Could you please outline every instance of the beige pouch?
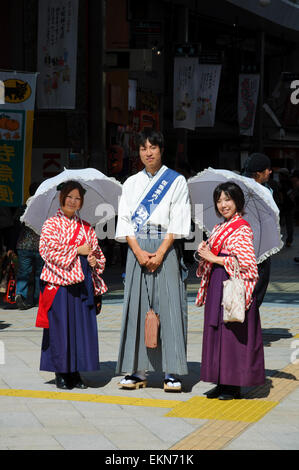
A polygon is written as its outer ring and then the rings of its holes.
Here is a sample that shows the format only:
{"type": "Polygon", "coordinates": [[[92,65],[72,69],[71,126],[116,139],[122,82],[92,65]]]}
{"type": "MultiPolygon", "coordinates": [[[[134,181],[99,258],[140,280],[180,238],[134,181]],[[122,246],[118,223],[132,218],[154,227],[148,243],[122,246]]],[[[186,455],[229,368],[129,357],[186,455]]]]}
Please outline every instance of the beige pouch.
{"type": "Polygon", "coordinates": [[[145,329],[144,333],[145,337],[145,344],[147,348],[156,348],[158,344],[160,321],[159,315],[155,313],[153,309],[152,308],[147,312],[145,320],[145,329]]]}
{"type": "Polygon", "coordinates": [[[155,274],[153,280],[152,297],[152,301],[150,299],[147,282],[145,273],[145,282],[147,293],[149,305],[149,310],[146,315],[145,320],[144,336],[145,342],[145,346],[152,349],[156,348],[158,344],[159,335],[160,319],[159,315],[153,310],[153,302],[154,284],[155,274]]]}

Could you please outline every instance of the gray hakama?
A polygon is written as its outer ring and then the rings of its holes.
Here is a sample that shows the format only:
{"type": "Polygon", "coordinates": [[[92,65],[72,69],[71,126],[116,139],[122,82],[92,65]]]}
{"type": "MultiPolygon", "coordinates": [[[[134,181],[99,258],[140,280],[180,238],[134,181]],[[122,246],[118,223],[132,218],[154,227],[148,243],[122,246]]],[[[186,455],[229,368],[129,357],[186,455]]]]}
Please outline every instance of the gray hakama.
{"type": "MultiPolygon", "coordinates": [[[[155,371],[172,374],[183,375],[188,373],[186,352],[187,336],[187,299],[185,286],[176,251],[172,246],[165,255],[162,265],[153,273],[148,272],[146,268],[141,267],[131,249],[128,249],[125,284],[123,314],[119,355],[116,370],[116,374],[125,373],[132,374],[138,370],[155,371]],[[149,309],[149,301],[147,291],[148,286],[150,299],[153,293],[153,310],[160,315],[160,336],[157,349],[146,348],[144,340],[144,326],[146,313],[149,309]],[[147,287],[145,281],[146,276],[147,287]]],[[[149,252],[155,252],[163,241],[158,238],[138,238],[138,242],[141,248],[149,252]]]]}

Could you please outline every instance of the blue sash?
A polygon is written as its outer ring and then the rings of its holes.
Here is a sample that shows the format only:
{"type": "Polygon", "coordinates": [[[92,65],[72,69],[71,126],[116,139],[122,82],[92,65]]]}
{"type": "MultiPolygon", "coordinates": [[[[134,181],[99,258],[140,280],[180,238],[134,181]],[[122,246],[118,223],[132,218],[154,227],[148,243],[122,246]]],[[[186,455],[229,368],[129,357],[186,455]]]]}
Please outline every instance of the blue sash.
{"type": "Polygon", "coordinates": [[[135,234],[138,234],[141,229],[148,220],[151,215],[168,191],[171,185],[174,181],[180,174],[170,169],[166,169],[155,184],[151,188],[144,198],[138,206],[131,218],[133,225],[135,234]]]}

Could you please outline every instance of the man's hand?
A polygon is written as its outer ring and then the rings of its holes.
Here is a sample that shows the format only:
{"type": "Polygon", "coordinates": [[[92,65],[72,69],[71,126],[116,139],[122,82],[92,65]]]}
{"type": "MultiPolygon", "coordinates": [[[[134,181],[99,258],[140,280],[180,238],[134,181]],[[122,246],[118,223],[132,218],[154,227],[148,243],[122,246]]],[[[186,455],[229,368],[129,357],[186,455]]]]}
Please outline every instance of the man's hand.
{"type": "Polygon", "coordinates": [[[154,253],[150,253],[144,250],[140,249],[135,253],[136,255],[136,257],[141,267],[142,266],[147,266],[147,264],[151,258],[153,255],[154,257],[154,253]]]}
{"type": "Polygon", "coordinates": [[[152,255],[146,264],[148,271],[153,273],[158,267],[162,264],[164,256],[158,250],[157,252],[152,254],[152,255]]]}

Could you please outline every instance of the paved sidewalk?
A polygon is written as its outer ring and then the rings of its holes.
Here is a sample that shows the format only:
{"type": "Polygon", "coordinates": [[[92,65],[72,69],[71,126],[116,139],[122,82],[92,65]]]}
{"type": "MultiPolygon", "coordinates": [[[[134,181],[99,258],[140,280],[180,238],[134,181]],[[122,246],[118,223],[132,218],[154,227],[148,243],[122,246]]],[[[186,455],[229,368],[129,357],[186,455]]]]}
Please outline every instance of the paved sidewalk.
{"type": "Polygon", "coordinates": [[[229,450],[290,450],[299,449],[299,365],[296,360],[299,356],[299,266],[293,262],[293,257],[299,254],[299,231],[296,227],[296,242],[292,248],[282,250],[279,254],[272,257],[272,274],[267,296],[261,310],[266,369],[266,381],[264,386],[251,389],[243,389],[244,399],[221,403],[216,400],[208,400],[202,395],[211,385],[199,381],[203,319],[203,310],[193,306],[198,283],[191,268],[188,289],[189,306],[188,351],[189,376],[183,378],[184,390],[182,394],[166,393],[161,389],[163,378],[160,374],[149,374],[148,388],[134,391],[118,390],[117,383],[119,378],[114,375],[119,343],[122,303],[121,269],[117,267],[106,270],[106,280],[111,290],[105,297],[103,310],[98,319],[101,369],[98,373],[87,373],[82,376],[90,387],[85,390],[57,391],[53,381],[53,374],[39,371],[40,350],[42,331],[34,327],[36,308],[25,311],[0,309],[0,358],[4,359],[0,365],[0,449],[42,449],[46,450],[87,449],[110,451],[125,450],[171,450],[175,453],[179,450],[219,449],[229,450]]]}

